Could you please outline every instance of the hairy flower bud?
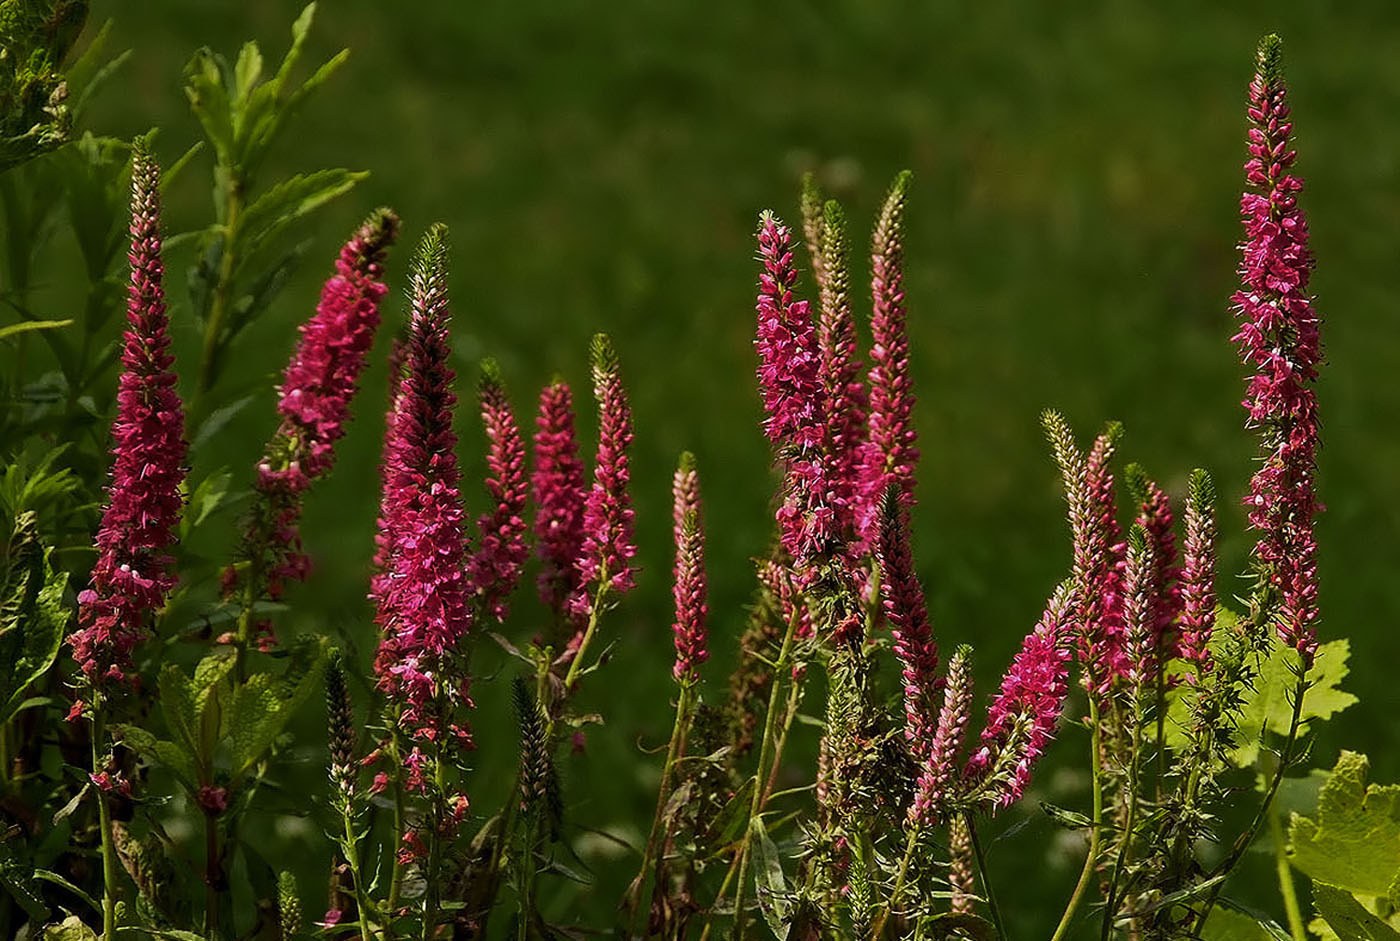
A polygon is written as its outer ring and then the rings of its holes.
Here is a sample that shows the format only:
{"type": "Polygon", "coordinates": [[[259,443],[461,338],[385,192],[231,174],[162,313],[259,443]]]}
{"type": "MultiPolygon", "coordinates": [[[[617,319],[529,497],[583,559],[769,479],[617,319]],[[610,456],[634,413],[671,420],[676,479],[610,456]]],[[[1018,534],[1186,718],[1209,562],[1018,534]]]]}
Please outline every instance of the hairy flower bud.
{"type": "Polygon", "coordinates": [[[484,610],[502,623],[508,614],[508,597],[515,589],[528,554],[525,538],[526,526],[524,520],[529,489],[525,467],[525,447],[496,363],[488,359],[482,363],[483,374],[480,387],[481,413],[488,440],[486,489],[496,504],[493,512],[478,517],[479,544],[469,563],[469,576],[473,591],[480,598],[484,610]]]}

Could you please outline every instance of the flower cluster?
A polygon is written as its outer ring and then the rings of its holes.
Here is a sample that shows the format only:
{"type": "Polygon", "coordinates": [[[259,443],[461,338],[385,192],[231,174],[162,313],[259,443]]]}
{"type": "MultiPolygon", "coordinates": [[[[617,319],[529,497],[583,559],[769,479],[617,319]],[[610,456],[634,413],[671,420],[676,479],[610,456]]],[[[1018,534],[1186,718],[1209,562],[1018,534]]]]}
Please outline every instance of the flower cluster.
{"type": "Polygon", "coordinates": [[[1262,467],[1254,474],[1246,503],[1251,525],[1261,533],[1255,548],[1256,561],[1279,600],[1275,620],[1280,634],[1310,666],[1316,651],[1315,621],[1318,617],[1314,518],[1318,508],[1315,495],[1316,454],[1319,442],[1318,405],[1314,386],[1321,357],[1320,326],[1308,289],[1313,264],[1306,219],[1296,201],[1304,183],[1290,172],[1297,153],[1290,149],[1291,124],[1280,64],[1280,40],[1270,35],[1260,44],[1257,70],[1249,90],[1249,159],[1244,167],[1249,188],[1240,200],[1245,234],[1239,271],[1243,287],[1231,298],[1240,326],[1235,338],[1245,365],[1253,370],[1244,403],[1251,425],[1261,430],[1262,467]]]}
{"type": "Polygon", "coordinates": [[[465,568],[464,514],[458,489],[459,477],[452,420],[456,398],[451,390],[454,374],[450,366],[445,230],[437,225],[426,234],[414,270],[411,292],[412,310],[405,366],[386,434],[384,513],[383,577],[375,582],[376,619],[383,633],[374,665],[381,689],[398,707],[398,725],[414,739],[430,743],[447,734],[465,745],[470,731],[454,717],[456,707],[467,703],[467,676],[448,667],[455,666],[453,655],[472,622],[465,568]]]}
{"type": "Polygon", "coordinates": [[[1196,469],[1191,479],[1185,518],[1184,562],[1180,581],[1182,602],[1181,625],[1181,656],[1196,665],[1196,676],[1208,673],[1212,667],[1209,644],[1216,617],[1216,595],[1214,586],[1216,573],[1216,545],[1215,496],[1213,484],[1207,471],[1196,469]]]}
{"type": "Polygon", "coordinates": [[[880,569],[883,608],[891,626],[895,653],[902,667],[905,737],[914,758],[921,761],[927,757],[933,735],[932,729],[941,682],[937,676],[938,651],[929,622],[923,590],[914,571],[907,522],[900,503],[899,491],[893,486],[886,491],[876,549],[880,569]]]}
{"type": "Polygon", "coordinates": [[[492,359],[482,363],[483,374],[480,388],[481,412],[488,440],[486,487],[495,505],[493,512],[478,517],[479,544],[469,563],[469,580],[486,611],[502,623],[508,614],[508,597],[514,591],[529,552],[525,539],[526,527],[524,519],[529,488],[525,466],[525,447],[512,409],[501,380],[499,369],[492,359]]]}
{"type": "Polygon", "coordinates": [[[702,526],[699,478],[694,457],[690,452],[684,452],[673,478],[673,531],[675,551],[673,595],[675,616],[673,629],[676,658],[672,674],[685,685],[697,683],[699,665],[708,659],[707,640],[707,583],[704,565],[704,535],[702,526]]]}
{"type": "Polygon", "coordinates": [[[300,338],[283,374],[278,405],[281,422],[257,468],[257,501],[245,525],[242,561],[251,570],[241,574],[234,568],[225,575],[225,593],[234,591],[242,576],[252,579],[255,592],[278,597],[286,580],[303,580],[309,572],[309,560],[302,551],[298,529],[302,492],[333,466],[335,444],[344,434],[349,410],[380,322],[379,306],[388,288],[383,282],[383,261],[398,234],[399,220],[391,210],[381,208],[370,215],[338,253],[334,274],[325,282],[315,314],[299,327],[300,338]]]}
{"type": "Polygon", "coordinates": [[[898,175],[885,201],[872,240],[872,345],[870,350],[868,435],[862,458],[860,533],[867,542],[875,541],[881,502],[887,487],[896,486],[904,506],[913,506],[915,477],[918,458],[917,437],[912,414],[915,403],[908,363],[909,350],[903,282],[904,211],[911,175],[906,170],[898,175]]]}
{"type": "Polygon", "coordinates": [[[111,483],[96,540],[97,558],[93,566],[90,586],[78,594],[78,629],[67,638],[75,660],[79,663],[85,682],[97,687],[109,680],[122,680],[131,666],[133,650],[144,636],[147,622],[177,583],[169,553],[183,504],[180,487],[186,473],[183,406],[176,391],[164,293],[160,227],[159,168],[142,142],[133,149],[127,326],[124,333],[116,417],[113,426],[111,483]]]}
{"type": "Polygon", "coordinates": [[[942,706],[938,712],[937,724],[930,741],[925,748],[914,800],[908,812],[909,820],[918,825],[930,825],[940,815],[957,779],[956,764],[969,720],[973,689],[970,660],[971,648],[965,645],[956,650],[949,662],[942,706]]]}
{"type": "Polygon", "coordinates": [[[579,588],[577,561],[581,554],[584,539],[583,518],[588,491],[585,486],[583,465],[578,456],[571,389],[562,381],[556,380],[541,391],[536,421],[531,486],[535,508],[534,529],[537,553],[542,563],[538,584],[540,599],[559,616],[563,616],[567,602],[579,588]]]}
{"type": "Polygon", "coordinates": [[[628,488],[630,474],[628,453],[633,439],[631,411],[621,380],[619,362],[610,339],[604,333],[593,337],[591,352],[594,392],[599,412],[599,438],[594,469],[594,482],[586,501],[583,516],[583,542],[577,562],[579,585],[571,601],[571,610],[575,618],[584,619],[591,613],[598,596],[604,591],[621,594],[633,588],[635,571],[631,561],[636,553],[632,510],[628,488]]]}

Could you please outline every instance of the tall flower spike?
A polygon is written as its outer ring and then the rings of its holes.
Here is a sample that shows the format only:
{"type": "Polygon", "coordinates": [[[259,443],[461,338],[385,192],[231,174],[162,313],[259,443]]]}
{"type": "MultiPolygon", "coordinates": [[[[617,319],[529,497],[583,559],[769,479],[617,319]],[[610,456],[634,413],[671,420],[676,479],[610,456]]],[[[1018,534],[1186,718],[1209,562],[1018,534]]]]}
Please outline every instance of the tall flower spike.
{"type": "Polygon", "coordinates": [[[1158,666],[1154,638],[1154,608],[1160,587],[1159,579],[1160,571],[1154,544],[1142,526],[1135,523],[1128,535],[1125,572],[1123,580],[1124,610],[1123,614],[1125,663],[1124,679],[1128,682],[1128,694],[1135,698],[1142,696],[1148,683],[1156,678],[1158,666]]]}
{"type": "Polygon", "coordinates": [[[1196,469],[1191,476],[1185,520],[1185,558],[1181,578],[1182,613],[1181,618],[1181,656],[1194,664],[1197,678],[1210,672],[1212,665],[1209,645],[1216,618],[1216,543],[1215,490],[1210,476],[1204,469],[1196,469]]]}
{"type": "Polygon", "coordinates": [[[682,684],[691,685],[698,681],[698,666],[708,659],[707,640],[707,582],[704,564],[704,537],[701,515],[700,482],[693,453],[686,452],[681,455],[673,480],[673,508],[675,551],[673,598],[675,618],[673,628],[676,658],[672,673],[682,684]]]}
{"type": "Polygon", "coordinates": [[[906,514],[902,510],[897,489],[892,487],[887,490],[883,504],[876,554],[880,566],[883,607],[892,627],[895,654],[901,662],[905,719],[905,738],[916,761],[927,759],[933,736],[933,727],[938,709],[938,651],[929,622],[923,590],[914,571],[906,514]]]}
{"type": "Polygon", "coordinates": [[[1180,640],[1177,623],[1182,609],[1179,558],[1174,531],[1175,515],[1169,498],[1165,491],[1136,464],[1129,464],[1124,473],[1130,490],[1139,506],[1136,521],[1142,528],[1151,548],[1155,571],[1153,575],[1155,596],[1151,604],[1150,630],[1155,662],[1165,664],[1179,656],[1180,640]]]}
{"type": "Polygon", "coordinates": [[[915,402],[909,370],[909,350],[903,282],[904,220],[906,197],[913,175],[904,170],[896,177],[883,206],[872,240],[872,343],[870,352],[868,440],[864,447],[861,487],[863,495],[860,511],[861,535],[870,543],[875,539],[880,505],[886,487],[896,485],[905,506],[912,506],[918,454],[912,412],[915,402]]]}
{"type": "Polygon", "coordinates": [[[577,561],[581,555],[583,540],[583,515],[588,492],[585,486],[583,464],[579,461],[571,389],[561,380],[556,380],[541,391],[534,438],[534,460],[531,483],[536,510],[534,523],[537,551],[543,563],[538,580],[538,589],[542,601],[562,617],[568,601],[579,587],[577,561]]]}
{"type": "Polygon", "coordinates": [[[353,718],[353,710],[342,657],[339,651],[333,651],[328,659],[325,671],[325,683],[327,714],[329,762],[329,774],[333,789],[333,797],[338,800],[353,789],[357,767],[356,754],[356,729],[353,718]]]}
{"type": "Polygon", "coordinates": [[[973,688],[970,662],[972,647],[962,644],[949,661],[943,700],[932,741],[928,747],[918,780],[915,798],[909,813],[910,820],[917,825],[932,825],[942,816],[951,795],[950,791],[957,778],[956,765],[970,716],[973,688]]]}
{"type": "Polygon", "coordinates": [[[868,408],[868,392],[860,379],[861,363],[856,359],[857,335],[849,298],[849,265],[844,212],[836,201],[830,199],[825,205],[821,230],[820,253],[824,272],[821,282],[818,338],[828,403],[831,461],[835,498],[846,518],[842,520],[842,530],[854,532],[856,503],[859,493],[868,408]]]}
{"type": "Polygon", "coordinates": [[[785,469],[784,498],[777,514],[782,545],[801,572],[811,572],[813,563],[829,555],[839,536],[839,498],[835,491],[828,450],[827,400],[817,333],[807,301],[794,300],[792,290],[798,277],[793,261],[790,229],[767,211],[760,216],[759,251],[763,265],[756,304],[757,324],[755,343],[759,358],[758,378],[766,412],[764,430],[778,448],[785,469]]]}
{"type": "Polygon", "coordinates": [[[441,669],[471,625],[464,565],[464,515],[458,490],[459,479],[452,419],[456,398],[451,390],[454,374],[449,364],[446,229],[439,224],[425,235],[415,264],[410,293],[412,309],[405,369],[386,436],[384,513],[391,541],[383,553],[386,577],[375,581],[376,620],[383,632],[375,665],[380,687],[400,709],[400,724],[408,734],[430,740],[447,731],[465,740],[466,728],[455,724],[450,712],[466,700],[465,680],[441,669]]]}
{"type": "MultiPolygon", "coordinates": [[[[278,596],[286,579],[302,580],[310,570],[298,532],[302,491],[334,465],[334,444],[343,436],[357,386],[380,322],[379,304],[388,289],[383,282],[383,260],[399,231],[399,218],[386,208],[371,214],[338,253],[334,274],[325,282],[315,314],[299,327],[300,338],[284,372],[278,405],[281,422],[258,465],[255,487],[259,496],[245,525],[241,555],[256,570],[257,592],[278,596]]],[[[226,577],[226,591],[232,591],[238,576],[226,577]]]]}
{"type": "Polygon", "coordinates": [[[145,635],[150,616],[161,607],[177,582],[169,554],[183,505],[179,488],[185,476],[186,445],[182,404],[176,391],[162,278],[159,187],[160,171],[143,140],[133,146],[127,328],[123,336],[122,367],[113,426],[111,483],[96,540],[97,555],[89,587],[79,594],[78,629],[67,638],[86,682],[94,686],[123,678],[132,665],[132,651],[145,635]]]}
{"type": "Polygon", "coordinates": [[[469,564],[469,580],[486,611],[502,623],[508,615],[508,597],[515,589],[528,554],[525,538],[526,526],[524,519],[529,488],[525,466],[525,447],[495,360],[488,359],[483,361],[480,390],[481,412],[488,441],[486,489],[496,504],[493,512],[478,517],[479,544],[469,564]]]}
{"type": "Polygon", "coordinates": [[[1034,766],[1054,736],[1067,691],[1069,658],[1064,634],[1073,624],[1071,583],[1062,584],[1051,597],[1040,621],[1023,642],[988,710],[987,722],[981,737],[982,748],[969,760],[964,772],[965,779],[975,783],[980,802],[993,806],[1008,806],[1022,796],[1034,766]]]}
{"type": "Polygon", "coordinates": [[[607,591],[620,594],[633,588],[635,571],[631,561],[636,553],[632,510],[628,488],[630,473],[628,452],[633,439],[631,410],[621,379],[619,361],[610,338],[601,333],[594,336],[590,347],[595,398],[599,412],[599,438],[594,471],[594,482],[585,505],[583,523],[584,539],[578,563],[579,587],[575,594],[572,607],[576,617],[587,617],[605,581],[607,591]]]}
{"type": "Polygon", "coordinates": [[[1253,371],[1244,401],[1249,425],[1260,431],[1262,465],[1253,477],[1247,504],[1251,526],[1261,533],[1254,549],[1255,562],[1278,600],[1272,615],[1282,639],[1298,650],[1306,667],[1311,666],[1317,647],[1315,623],[1319,616],[1314,518],[1319,508],[1315,496],[1316,453],[1319,445],[1318,405],[1314,386],[1321,357],[1320,324],[1308,288],[1314,260],[1308,247],[1307,219],[1296,202],[1304,183],[1290,172],[1297,153],[1290,149],[1291,121],[1281,69],[1281,40],[1270,34],[1259,43],[1256,73],[1249,89],[1249,159],[1245,165],[1248,188],[1240,201],[1245,234],[1239,271],[1243,285],[1231,300],[1240,324],[1236,337],[1244,364],[1253,371]]]}

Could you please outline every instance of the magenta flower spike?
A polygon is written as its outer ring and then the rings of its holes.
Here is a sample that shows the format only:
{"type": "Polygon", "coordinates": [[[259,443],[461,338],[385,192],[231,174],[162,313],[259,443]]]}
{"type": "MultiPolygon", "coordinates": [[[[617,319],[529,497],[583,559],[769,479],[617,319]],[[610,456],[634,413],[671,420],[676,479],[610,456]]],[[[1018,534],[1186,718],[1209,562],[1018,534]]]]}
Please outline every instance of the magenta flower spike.
{"type": "Polygon", "coordinates": [[[887,486],[897,487],[904,507],[913,506],[916,467],[918,462],[917,435],[912,416],[915,401],[909,369],[909,345],[903,283],[904,209],[912,175],[906,170],[897,176],[884,204],[872,240],[872,341],[868,377],[869,411],[867,441],[862,459],[860,533],[868,543],[878,538],[880,505],[887,486]]]}
{"type": "Polygon", "coordinates": [[[1135,463],[1124,469],[1130,489],[1139,502],[1136,524],[1141,527],[1151,550],[1154,569],[1152,576],[1154,596],[1150,604],[1149,628],[1154,664],[1166,664],[1180,655],[1179,619],[1182,611],[1180,560],[1174,530],[1175,516],[1168,494],[1135,463]]]}
{"type": "Polygon", "coordinates": [[[685,452],[681,456],[673,481],[673,506],[675,553],[673,595],[675,616],[673,630],[676,653],[673,676],[684,685],[692,685],[699,681],[698,668],[708,659],[707,638],[707,581],[704,563],[705,542],[701,514],[700,482],[693,453],[685,452]]]}
{"type": "Polygon", "coordinates": [[[630,473],[628,453],[633,439],[631,410],[620,376],[620,364],[610,338],[601,333],[594,336],[590,347],[595,398],[599,408],[599,439],[595,461],[593,486],[588,495],[583,514],[583,543],[577,563],[579,586],[574,595],[571,607],[575,617],[584,621],[593,611],[593,606],[603,591],[620,594],[634,587],[635,569],[631,561],[636,553],[632,510],[628,488],[630,473]]]}
{"type": "Polygon", "coordinates": [[[938,711],[938,699],[942,682],[937,676],[938,652],[929,621],[923,590],[914,571],[906,515],[900,504],[899,491],[893,485],[887,490],[882,510],[879,537],[875,547],[881,574],[881,588],[883,609],[891,625],[895,653],[901,664],[905,721],[905,739],[915,760],[921,762],[928,758],[938,711]]]}
{"type": "Polygon", "coordinates": [[[918,778],[915,797],[909,812],[910,823],[922,826],[935,824],[942,813],[957,777],[956,765],[963,743],[970,715],[973,690],[970,662],[972,648],[966,644],[957,649],[949,662],[942,705],[932,739],[926,748],[922,768],[918,778]]]}
{"type": "Polygon", "coordinates": [[[1065,634],[1073,628],[1072,591],[1068,582],[1056,589],[1035,629],[1025,638],[988,710],[987,722],[981,737],[981,748],[971,757],[964,771],[965,779],[984,783],[982,799],[995,806],[1008,806],[1022,796],[1034,766],[1053,738],[1067,693],[1070,655],[1065,634]]]}
{"type": "MultiPolygon", "coordinates": [[[[244,530],[242,554],[258,568],[259,588],[276,598],[287,580],[303,580],[309,572],[311,562],[302,551],[298,525],[302,508],[301,493],[318,477],[328,472],[334,463],[334,444],[343,436],[358,383],[380,322],[379,306],[388,288],[383,282],[383,260],[398,234],[399,220],[391,210],[381,208],[370,215],[338,253],[334,274],[325,282],[315,314],[299,327],[300,338],[285,370],[277,407],[282,420],[258,465],[255,485],[259,498],[244,530]]],[[[225,578],[225,593],[233,592],[240,576],[232,571],[225,578]]]]}
{"type": "Polygon", "coordinates": [[[849,298],[849,269],[845,217],[837,201],[829,200],[825,205],[820,235],[820,257],[824,274],[820,279],[820,315],[818,323],[818,340],[830,419],[830,459],[836,505],[843,510],[842,531],[849,538],[855,533],[868,411],[868,392],[860,378],[861,364],[857,358],[857,335],[849,298]]]}
{"type": "Polygon", "coordinates": [[[1273,617],[1281,638],[1299,651],[1306,668],[1311,666],[1317,647],[1315,623],[1319,616],[1314,519],[1319,509],[1315,494],[1316,453],[1319,445],[1318,405],[1314,386],[1321,357],[1320,322],[1308,290],[1314,259],[1308,247],[1307,219],[1296,202],[1304,182],[1290,172],[1297,153],[1289,148],[1292,126],[1281,69],[1281,41],[1273,34],[1262,39],[1257,55],[1257,70],[1249,90],[1249,159],[1245,165],[1248,188],[1240,200],[1245,234],[1239,271],[1243,285],[1231,300],[1240,325],[1235,337],[1244,365],[1253,370],[1244,402],[1250,426],[1260,430],[1262,467],[1254,474],[1246,503],[1251,526],[1260,533],[1253,555],[1279,601],[1273,617]]]}
{"type": "Polygon", "coordinates": [[[1182,605],[1181,621],[1181,656],[1195,665],[1196,677],[1209,673],[1212,666],[1209,644],[1216,618],[1216,532],[1214,487],[1208,472],[1198,469],[1192,473],[1185,518],[1184,562],[1180,581],[1182,605]]]}
{"type": "Polygon", "coordinates": [[[567,603],[579,587],[577,561],[581,555],[584,537],[583,518],[588,491],[585,486],[583,465],[578,456],[571,389],[562,380],[556,380],[541,391],[534,438],[534,461],[531,477],[531,486],[536,509],[534,523],[537,551],[543,564],[538,579],[540,599],[560,616],[564,616],[567,603]]]}
{"type": "Polygon", "coordinates": [[[1124,599],[1123,622],[1123,639],[1124,653],[1122,678],[1126,681],[1129,695],[1135,697],[1142,696],[1148,684],[1156,678],[1158,666],[1154,633],[1155,606],[1160,588],[1160,570],[1154,544],[1142,526],[1135,524],[1128,535],[1125,571],[1122,586],[1124,599]]]}
{"type": "Polygon", "coordinates": [[[78,628],[66,639],[87,683],[98,688],[108,681],[122,681],[131,668],[133,648],[145,637],[151,615],[162,607],[177,582],[169,552],[184,503],[179,489],[186,473],[183,407],[176,390],[162,278],[159,183],[161,174],[145,143],[139,139],[133,147],[127,328],[123,335],[122,366],[113,427],[111,483],[96,540],[97,558],[92,569],[90,586],[78,594],[78,628]]]}
{"type": "Polygon", "coordinates": [[[494,511],[478,518],[479,544],[469,563],[470,582],[485,611],[503,623],[508,614],[508,597],[514,591],[529,553],[525,538],[527,528],[525,518],[529,489],[525,465],[525,448],[514,413],[507,396],[495,360],[482,362],[483,374],[480,389],[482,416],[488,441],[486,489],[496,504],[494,511]]]}
{"type": "Polygon", "coordinates": [[[758,377],[766,414],[764,430],[777,447],[785,469],[784,499],[777,513],[783,547],[793,560],[799,575],[812,572],[813,563],[829,555],[839,535],[842,507],[830,464],[827,398],[819,341],[808,302],[794,300],[792,290],[798,277],[793,258],[791,230],[767,211],[760,218],[758,240],[763,269],[758,282],[756,341],[759,360],[758,377]]]}
{"type": "Polygon", "coordinates": [[[382,635],[375,663],[379,686],[398,711],[400,727],[411,736],[428,742],[445,733],[465,744],[470,733],[452,717],[456,707],[467,703],[466,676],[454,675],[453,655],[472,623],[465,569],[464,513],[461,502],[453,425],[453,371],[449,365],[446,229],[439,225],[428,230],[415,263],[411,289],[412,310],[405,367],[386,434],[384,511],[390,540],[383,550],[384,577],[373,583],[378,622],[382,635]]]}

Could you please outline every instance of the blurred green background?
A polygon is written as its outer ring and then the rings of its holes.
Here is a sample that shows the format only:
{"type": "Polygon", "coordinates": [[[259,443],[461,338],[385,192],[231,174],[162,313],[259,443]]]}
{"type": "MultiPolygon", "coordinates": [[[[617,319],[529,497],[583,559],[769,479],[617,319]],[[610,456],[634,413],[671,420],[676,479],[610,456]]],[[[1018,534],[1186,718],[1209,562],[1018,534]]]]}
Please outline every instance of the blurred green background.
{"type": "MultiPolygon", "coordinates": [[[[859,246],[892,174],[915,171],[908,232],[908,293],[922,460],[915,546],[942,644],[975,643],[982,689],[989,689],[1069,561],[1061,498],[1036,418],[1045,405],[1061,408],[1085,437],[1108,417],[1126,422],[1125,451],[1179,495],[1193,465],[1213,470],[1222,498],[1224,596],[1248,549],[1238,505],[1255,447],[1241,428],[1242,371],[1229,342],[1244,134],[1243,99],[1259,34],[1282,33],[1318,266],[1314,286],[1326,324],[1321,544],[1325,636],[1352,638],[1352,688],[1364,701],[1325,728],[1313,756],[1328,767],[1341,746],[1370,753],[1378,779],[1400,778],[1400,724],[1394,716],[1400,609],[1391,574],[1400,538],[1394,489],[1400,458],[1400,345],[1393,287],[1400,202],[1400,13],[1393,3],[984,4],[840,2],[699,5],[639,2],[415,3],[327,0],[317,15],[307,62],[350,46],[352,57],[284,138],[262,181],[325,165],[371,170],[370,179],[317,218],[315,248],[276,308],[240,345],[226,391],[261,390],[202,457],[196,476],[226,464],[248,481],[253,458],[273,426],[271,387],[343,236],[377,203],[400,210],[409,244],[435,219],[451,226],[465,490],[472,513],[482,512],[480,427],[471,404],[478,359],[497,356],[523,416],[539,386],[559,371],[587,398],[586,338],[599,328],[614,334],[636,410],[635,487],[643,578],[608,624],[615,660],[583,693],[609,720],[564,768],[572,819],[637,841],[650,813],[660,757],[640,758],[669,731],[669,473],[681,448],[697,452],[706,494],[715,654],[707,688],[720,695],[752,581],[747,559],[765,548],[771,476],[752,378],[753,227],[763,207],[795,219],[798,176],[809,169],[846,205],[859,246]]],[[[275,63],[300,4],[262,0],[95,2],[93,22],[115,18],[114,48],[137,52],[92,112],[91,129],[126,137],[160,125],[159,156],[170,162],[199,136],[181,90],[180,68],[200,44],[230,56],[251,37],[275,63]]],[[[375,510],[387,330],[335,473],[310,494],[304,531],[318,571],[290,595],[299,629],[345,630],[371,649],[365,590],[375,510]]],[[[1019,934],[1042,933],[1072,883],[1072,844],[1036,814],[1030,826],[991,850],[1019,934]]],[[[491,813],[508,785],[516,749],[505,666],[485,652],[478,686],[478,810],[491,813]]],[[[574,842],[600,882],[592,891],[561,886],[550,907],[570,920],[608,912],[632,865],[580,830],[574,842]]],[[[167,229],[180,232],[207,220],[209,154],[203,154],[170,193],[167,229]]],[[[1038,795],[1078,806],[1084,782],[1061,760],[1038,776],[1038,795]]],[[[181,355],[194,353],[195,327],[182,314],[184,257],[169,260],[181,355]]],[[[390,324],[401,318],[406,245],[391,257],[390,324]]],[[[528,638],[540,610],[523,600],[506,634],[528,638]]],[[[1277,911],[1266,878],[1244,894],[1277,911]]],[[[1069,732],[1058,753],[1078,759],[1086,742],[1069,732]]],[[[283,837],[319,839],[311,829],[282,825],[283,837]]]]}

